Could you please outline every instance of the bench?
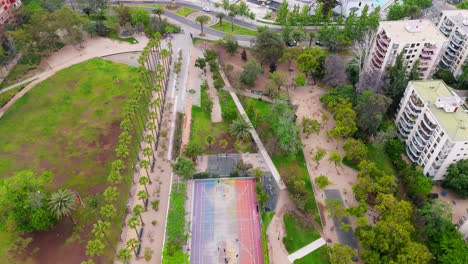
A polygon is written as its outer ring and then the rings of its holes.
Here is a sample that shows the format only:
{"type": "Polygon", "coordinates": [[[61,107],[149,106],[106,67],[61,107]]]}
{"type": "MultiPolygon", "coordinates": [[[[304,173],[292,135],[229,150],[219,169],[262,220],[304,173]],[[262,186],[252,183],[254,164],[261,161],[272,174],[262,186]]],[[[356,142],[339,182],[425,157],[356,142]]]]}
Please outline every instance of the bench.
{"type": "Polygon", "coordinates": [[[138,247],[136,251],[136,255],[139,256],[141,249],[141,242],[138,246],[138,247]]]}
{"type": "Polygon", "coordinates": [[[140,227],[139,238],[142,238],[144,228],[142,227],[141,229],[140,227]]]}

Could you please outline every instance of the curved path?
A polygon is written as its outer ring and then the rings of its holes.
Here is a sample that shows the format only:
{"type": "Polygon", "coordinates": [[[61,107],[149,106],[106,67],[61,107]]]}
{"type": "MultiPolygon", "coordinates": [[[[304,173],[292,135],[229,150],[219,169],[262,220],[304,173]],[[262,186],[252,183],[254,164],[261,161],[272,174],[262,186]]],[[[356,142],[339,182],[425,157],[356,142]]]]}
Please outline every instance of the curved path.
{"type": "Polygon", "coordinates": [[[97,57],[101,57],[123,52],[142,51],[148,42],[148,39],[142,35],[135,36],[139,43],[133,44],[107,38],[98,37],[90,38],[85,41],[85,46],[79,49],[75,49],[73,46],[69,45],[66,46],[46,59],[49,66],[49,70],[30,78],[24,82],[30,81],[30,79],[34,80],[11,99],[5,106],[0,109],[0,119],[8,109],[20,98],[35,86],[35,85],[52,76],[58,71],[66,68],[78,63],[97,57]]]}

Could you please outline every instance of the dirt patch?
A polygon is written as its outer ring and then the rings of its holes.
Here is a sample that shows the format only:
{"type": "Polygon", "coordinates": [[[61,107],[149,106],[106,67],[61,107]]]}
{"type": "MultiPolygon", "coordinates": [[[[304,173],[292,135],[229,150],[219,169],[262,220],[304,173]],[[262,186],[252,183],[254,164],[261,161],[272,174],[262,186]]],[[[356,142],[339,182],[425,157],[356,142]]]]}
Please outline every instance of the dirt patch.
{"type": "MultiPolygon", "coordinates": [[[[45,231],[39,231],[31,233],[30,235],[33,239],[25,252],[32,252],[37,251],[34,255],[33,259],[34,259],[33,263],[41,264],[44,263],[79,263],[87,260],[85,242],[84,238],[91,228],[90,227],[83,231],[78,233],[79,239],[70,239],[73,235],[73,225],[70,219],[66,219],[60,223],[55,229],[47,232],[45,231]],[[69,239],[69,243],[65,242],[69,239]]],[[[25,255],[21,258],[26,258],[30,256],[25,255]]]]}
{"type": "Polygon", "coordinates": [[[327,225],[326,220],[327,220],[325,216],[325,210],[324,206],[321,202],[317,202],[319,211],[320,211],[321,220],[322,222],[322,226],[326,226],[327,225]]]}
{"type": "MultiPolygon", "coordinates": [[[[223,67],[231,85],[235,87],[238,86],[240,89],[245,90],[255,91],[264,93],[266,90],[266,86],[269,81],[268,76],[270,68],[268,64],[262,65],[264,69],[264,74],[258,77],[255,83],[255,86],[252,87],[241,84],[237,81],[239,75],[243,70],[242,66],[250,59],[254,59],[258,62],[260,62],[259,58],[254,55],[249,49],[245,49],[247,56],[247,61],[242,60],[241,56],[242,48],[239,49],[237,54],[232,55],[226,52],[225,48],[222,46],[218,46],[211,43],[206,43],[206,48],[209,49],[213,49],[217,52],[220,63],[223,67]],[[232,70],[230,71],[226,70],[226,65],[232,65],[232,70]]],[[[293,82],[292,78],[298,75],[297,66],[295,62],[291,62],[291,67],[289,67],[289,63],[287,61],[282,63],[277,63],[277,70],[282,71],[288,74],[288,79],[286,83],[289,84],[293,82]],[[289,68],[294,69],[293,71],[289,71],[289,68]]],[[[205,42],[198,42],[197,45],[199,48],[204,49],[205,47],[205,42]]],[[[285,88],[282,92],[286,92],[285,88]]]]}
{"type": "Polygon", "coordinates": [[[228,133],[225,133],[221,134],[219,139],[216,142],[216,143],[211,146],[211,150],[209,146],[205,146],[205,151],[217,153],[238,153],[240,152],[236,150],[234,146],[236,139],[233,137],[228,133]],[[226,146],[222,146],[219,144],[221,140],[225,140],[227,141],[227,145],[226,146]]]}

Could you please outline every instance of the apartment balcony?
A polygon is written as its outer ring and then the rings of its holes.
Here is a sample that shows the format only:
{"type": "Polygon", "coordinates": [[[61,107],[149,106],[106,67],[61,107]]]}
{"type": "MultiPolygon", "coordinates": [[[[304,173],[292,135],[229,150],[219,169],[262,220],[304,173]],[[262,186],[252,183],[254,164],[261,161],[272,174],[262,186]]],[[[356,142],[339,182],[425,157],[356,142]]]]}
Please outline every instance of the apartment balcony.
{"type": "Polygon", "coordinates": [[[423,49],[421,50],[424,52],[433,52],[438,48],[434,45],[425,45],[423,49]]]}
{"type": "Polygon", "coordinates": [[[447,31],[451,31],[453,29],[454,25],[455,24],[453,24],[447,20],[443,22],[442,25],[447,31]]]}
{"type": "Polygon", "coordinates": [[[409,103],[407,108],[410,114],[411,114],[416,117],[421,113],[420,109],[419,111],[415,108],[412,107],[414,106],[410,103],[409,103]]]}
{"type": "Polygon", "coordinates": [[[387,46],[388,46],[390,41],[389,40],[388,36],[386,36],[385,32],[381,32],[380,34],[379,32],[378,40],[380,40],[387,46]]]}
{"type": "Polygon", "coordinates": [[[384,43],[382,40],[377,40],[377,48],[380,48],[382,52],[384,52],[385,53],[388,49],[388,43],[386,47],[384,43]]]}
{"type": "Polygon", "coordinates": [[[428,139],[431,137],[432,133],[431,131],[427,131],[424,127],[420,125],[419,127],[419,131],[423,137],[423,138],[428,139]]]}
{"type": "Polygon", "coordinates": [[[454,58],[451,57],[446,54],[444,54],[443,58],[445,61],[450,63],[451,65],[451,61],[452,62],[454,58]]]}
{"type": "Polygon", "coordinates": [[[457,33],[456,31],[454,35],[453,33],[452,40],[452,41],[459,45],[461,45],[464,40],[464,38],[462,34],[460,34],[457,30],[457,33]]]}
{"type": "Polygon", "coordinates": [[[419,114],[416,115],[412,114],[409,110],[408,112],[409,107],[406,107],[404,112],[404,116],[405,116],[408,122],[414,125],[415,121],[416,121],[417,117],[419,114]]]}
{"type": "Polygon", "coordinates": [[[456,52],[453,52],[450,48],[448,49],[447,49],[445,54],[451,57],[452,58],[454,58],[456,56],[456,52]]]}
{"type": "Polygon", "coordinates": [[[441,33],[445,35],[447,37],[450,35],[451,31],[452,30],[448,30],[442,26],[438,29],[440,29],[441,33]]]}
{"type": "Polygon", "coordinates": [[[442,67],[440,68],[447,69],[451,66],[451,62],[446,62],[443,57],[441,60],[441,63],[439,65],[442,67]]]}
{"type": "Polygon", "coordinates": [[[401,138],[405,140],[408,138],[409,134],[409,133],[403,130],[402,127],[403,126],[398,126],[397,130],[399,135],[401,135],[401,138]]]}
{"type": "Polygon", "coordinates": [[[423,124],[428,128],[428,130],[432,132],[437,126],[437,124],[432,123],[425,114],[423,119],[421,120],[423,120],[423,124]]]}
{"type": "Polygon", "coordinates": [[[431,136],[427,136],[429,135],[423,133],[421,129],[417,129],[416,132],[417,135],[419,135],[417,136],[421,138],[421,142],[424,146],[426,144],[430,137],[431,136]]]}
{"type": "Polygon", "coordinates": [[[415,147],[415,155],[416,153],[419,157],[420,154],[424,148],[424,143],[421,142],[417,136],[413,136],[413,137],[411,141],[411,145],[412,143],[415,147]]]}
{"type": "Polygon", "coordinates": [[[401,127],[405,132],[410,133],[412,129],[412,128],[407,126],[404,122],[400,121],[399,124],[401,127]]]}
{"type": "Polygon", "coordinates": [[[374,56],[375,59],[381,63],[382,63],[384,59],[385,58],[378,55],[380,54],[376,53],[375,53],[374,56]]]}
{"type": "Polygon", "coordinates": [[[382,65],[382,62],[380,62],[375,59],[376,58],[375,55],[371,61],[377,69],[381,69],[382,65]]]}
{"type": "Polygon", "coordinates": [[[412,148],[407,146],[406,149],[406,153],[407,151],[408,156],[412,162],[415,162],[413,163],[417,162],[418,156],[415,155],[411,149],[412,148]]]}
{"type": "Polygon", "coordinates": [[[377,47],[376,50],[376,55],[381,58],[382,58],[382,61],[384,57],[385,58],[386,53],[382,51],[381,51],[379,47],[377,47]]]}
{"type": "Polygon", "coordinates": [[[435,169],[431,167],[428,172],[428,176],[430,177],[434,177],[437,172],[437,170],[435,170],[435,169]]]}

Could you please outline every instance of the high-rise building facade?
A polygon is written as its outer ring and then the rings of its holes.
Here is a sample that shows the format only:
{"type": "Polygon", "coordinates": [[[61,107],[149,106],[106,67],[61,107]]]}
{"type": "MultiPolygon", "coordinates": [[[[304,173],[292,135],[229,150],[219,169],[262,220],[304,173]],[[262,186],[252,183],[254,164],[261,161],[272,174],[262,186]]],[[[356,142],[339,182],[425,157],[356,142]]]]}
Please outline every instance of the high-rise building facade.
{"type": "Polygon", "coordinates": [[[468,10],[445,10],[441,12],[440,20],[438,22],[438,27],[441,33],[448,38],[449,42],[439,64],[440,68],[450,71],[455,77],[459,77],[462,73],[462,66],[468,62],[467,58],[468,56],[468,10]]]}
{"type": "Polygon", "coordinates": [[[437,66],[441,56],[441,51],[445,50],[447,43],[447,39],[430,20],[402,20],[400,21],[381,21],[378,28],[375,42],[371,49],[371,55],[367,64],[368,69],[377,70],[383,72],[388,67],[392,66],[395,62],[397,55],[403,52],[404,65],[406,66],[408,71],[412,68],[416,61],[419,60],[418,68],[420,73],[420,78],[425,79],[429,79],[438,70],[437,66]]]}
{"type": "Polygon", "coordinates": [[[3,31],[3,25],[6,24],[15,24],[17,23],[16,19],[14,15],[14,10],[15,10],[20,7],[22,3],[21,2],[20,0],[1,0],[0,5],[0,31],[3,31]]]}
{"type": "Polygon", "coordinates": [[[449,165],[463,159],[468,159],[468,112],[463,104],[463,99],[449,89],[443,81],[439,80],[432,80],[428,81],[410,81],[401,100],[399,109],[395,119],[399,136],[407,144],[406,151],[408,156],[411,161],[419,164],[424,168],[424,172],[427,177],[431,177],[435,181],[442,180],[447,174],[447,169],[449,165]]]}

